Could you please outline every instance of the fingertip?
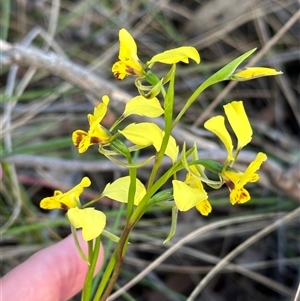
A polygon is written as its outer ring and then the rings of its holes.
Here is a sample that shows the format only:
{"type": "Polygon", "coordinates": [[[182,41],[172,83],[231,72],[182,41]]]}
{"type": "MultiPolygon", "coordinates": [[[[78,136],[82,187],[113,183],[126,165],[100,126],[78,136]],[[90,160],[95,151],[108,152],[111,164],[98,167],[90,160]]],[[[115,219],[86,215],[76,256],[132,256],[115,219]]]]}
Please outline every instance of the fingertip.
{"type": "MultiPolygon", "coordinates": [[[[3,300],[10,301],[18,300],[29,301],[38,301],[42,300],[47,301],[64,301],[69,299],[82,289],[85,277],[88,267],[87,263],[81,258],[75,245],[73,237],[71,235],[61,241],[51,246],[36,253],[23,263],[8,273],[2,280],[2,292],[3,300]],[[16,291],[16,285],[18,288],[16,291]]],[[[102,264],[104,251],[101,244],[100,252],[96,267],[96,273],[102,264]]],[[[87,244],[82,238],[81,232],[78,236],[82,249],[87,253],[87,244]]]]}

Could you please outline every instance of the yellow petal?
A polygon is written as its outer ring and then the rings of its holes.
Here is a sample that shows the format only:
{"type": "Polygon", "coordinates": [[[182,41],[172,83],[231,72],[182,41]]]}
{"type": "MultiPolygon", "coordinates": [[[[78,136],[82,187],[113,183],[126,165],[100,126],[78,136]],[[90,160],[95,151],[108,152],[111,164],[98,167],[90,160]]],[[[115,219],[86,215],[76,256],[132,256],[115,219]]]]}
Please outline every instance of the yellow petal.
{"type": "Polygon", "coordinates": [[[119,56],[120,62],[114,63],[112,70],[114,74],[117,79],[123,79],[127,75],[133,75],[142,76],[143,72],[143,67],[137,55],[137,47],[135,41],[131,35],[126,29],[122,28],[119,32],[119,36],[120,46],[119,56]]]}
{"type": "MultiPolygon", "coordinates": [[[[123,203],[127,203],[128,201],[128,194],[130,182],[130,178],[129,176],[125,176],[118,179],[112,183],[107,184],[102,194],[112,199],[123,203]]],[[[136,178],[136,191],[135,195],[134,204],[135,205],[137,206],[146,193],[146,191],[145,187],[138,178],[137,180],[136,178]]]]}
{"type": "Polygon", "coordinates": [[[234,101],[230,103],[229,103],[224,106],[225,113],[232,128],[238,140],[237,150],[238,149],[239,150],[250,142],[252,138],[252,134],[253,134],[251,126],[244,108],[243,103],[242,101],[234,101]]]}
{"type": "Polygon", "coordinates": [[[170,136],[169,139],[167,147],[165,153],[172,161],[174,165],[175,161],[176,162],[178,156],[179,150],[179,148],[177,144],[176,143],[176,139],[175,141],[174,137],[170,136]]]}
{"type": "Polygon", "coordinates": [[[149,99],[144,98],[144,97],[140,95],[131,99],[126,105],[124,113],[125,116],[128,116],[132,114],[136,114],[138,115],[150,117],[152,118],[161,116],[164,112],[159,101],[156,97],[149,99]]]}
{"type": "Polygon", "coordinates": [[[53,196],[42,199],[41,204],[40,202],[40,207],[44,209],[64,209],[68,210],[70,208],[78,207],[80,204],[79,198],[85,187],[89,187],[91,183],[89,178],[88,177],[84,177],[79,184],[75,186],[70,190],[64,193],[60,191],[56,190],[53,196]]]}
{"type": "Polygon", "coordinates": [[[225,126],[224,117],[219,115],[211,118],[205,122],[204,127],[208,130],[212,132],[217,136],[218,136],[224,145],[227,151],[228,155],[228,159],[229,161],[233,160],[233,155],[232,153],[233,149],[232,140],[225,126]]]}
{"type": "Polygon", "coordinates": [[[209,212],[210,214],[212,210],[212,207],[208,200],[203,200],[205,201],[202,201],[197,204],[196,203],[196,208],[202,215],[207,216],[208,216],[209,212]]]}
{"type": "Polygon", "coordinates": [[[207,194],[204,190],[202,191],[197,188],[194,188],[190,187],[185,183],[181,181],[177,180],[173,180],[172,182],[173,186],[173,190],[174,200],[176,205],[180,211],[187,211],[196,206],[198,203],[207,199],[207,194]]]}
{"type": "Polygon", "coordinates": [[[268,158],[265,154],[260,152],[257,155],[254,161],[250,163],[245,172],[243,173],[231,170],[226,170],[223,175],[226,183],[230,190],[230,200],[233,205],[237,203],[241,204],[246,202],[250,200],[250,195],[248,191],[243,186],[250,182],[255,182],[259,179],[259,175],[255,172],[260,168],[261,164],[268,158]]]}
{"type": "Polygon", "coordinates": [[[91,144],[90,142],[90,138],[88,135],[88,133],[82,130],[76,130],[72,135],[72,141],[75,146],[80,154],[85,152],[91,144]]]}
{"type": "Polygon", "coordinates": [[[229,180],[231,182],[235,185],[237,185],[237,183],[239,183],[244,175],[244,173],[237,170],[230,168],[229,170],[228,168],[223,172],[222,176],[225,181],[229,180]]]}
{"type": "Polygon", "coordinates": [[[163,134],[162,131],[156,124],[152,123],[144,122],[146,123],[137,123],[139,124],[132,123],[122,130],[118,131],[123,135],[130,141],[134,144],[145,147],[151,145],[155,147],[156,151],[159,151],[161,146],[163,134]]]}
{"type": "Polygon", "coordinates": [[[94,113],[93,115],[96,120],[97,118],[98,123],[100,123],[106,114],[107,113],[107,109],[109,102],[109,97],[106,95],[105,94],[102,98],[102,103],[98,104],[94,109],[94,113]]]}
{"type": "MultiPolygon", "coordinates": [[[[72,133],[72,141],[75,147],[78,149],[84,139],[88,136],[88,133],[82,130],[77,130],[72,133]]],[[[81,153],[82,153],[86,151],[89,145],[90,144],[82,143],[85,144],[81,146],[81,150],[78,151],[81,153]]]]}
{"type": "Polygon", "coordinates": [[[174,64],[180,62],[189,63],[189,59],[193,59],[196,63],[200,64],[200,56],[198,52],[194,47],[188,46],[185,46],[181,47],[165,51],[152,57],[152,59],[146,64],[148,65],[152,65],[157,62],[163,63],[166,64],[174,64]]]}
{"type": "MultiPolygon", "coordinates": [[[[77,148],[79,153],[84,153],[91,145],[96,144],[104,145],[109,143],[111,137],[110,133],[95,120],[91,125],[88,134],[84,131],[80,130],[76,130],[72,135],[72,139],[73,143],[77,148]]],[[[89,117],[90,119],[95,118],[90,113],[89,117]]]]}
{"type": "Polygon", "coordinates": [[[119,32],[120,49],[119,54],[119,59],[124,62],[128,60],[133,54],[134,57],[135,55],[138,61],[137,54],[137,46],[134,39],[128,31],[124,28],[121,28],[119,32]]]}
{"type": "Polygon", "coordinates": [[[106,224],[106,217],[104,213],[93,208],[87,208],[83,209],[75,208],[71,208],[67,213],[68,218],[71,224],[76,228],[82,228],[82,234],[85,241],[89,241],[99,236],[102,232],[106,224]]]}
{"type": "Polygon", "coordinates": [[[230,201],[232,205],[239,204],[241,204],[249,201],[250,199],[251,198],[249,193],[245,188],[241,187],[236,187],[230,191],[230,201]]]}
{"type": "Polygon", "coordinates": [[[114,75],[115,78],[119,80],[123,80],[128,74],[127,69],[127,65],[124,63],[120,61],[119,61],[115,63],[114,63],[112,67],[112,71],[114,75]]]}
{"type": "Polygon", "coordinates": [[[256,182],[259,178],[258,174],[256,174],[256,172],[260,167],[263,162],[267,160],[267,157],[265,153],[259,152],[256,157],[254,161],[250,163],[245,172],[242,180],[241,181],[243,185],[248,182],[256,182]]]}
{"type": "Polygon", "coordinates": [[[244,81],[257,78],[266,76],[270,76],[279,75],[283,73],[284,72],[278,71],[272,68],[260,67],[248,67],[238,71],[236,73],[232,75],[231,79],[234,80],[240,81],[244,81]]]}
{"type": "Polygon", "coordinates": [[[60,202],[60,198],[63,193],[60,191],[56,190],[55,192],[54,190],[54,196],[50,197],[43,198],[40,203],[40,207],[43,209],[51,210],[52,209],[68,209],[64,204],[60,202]]]}

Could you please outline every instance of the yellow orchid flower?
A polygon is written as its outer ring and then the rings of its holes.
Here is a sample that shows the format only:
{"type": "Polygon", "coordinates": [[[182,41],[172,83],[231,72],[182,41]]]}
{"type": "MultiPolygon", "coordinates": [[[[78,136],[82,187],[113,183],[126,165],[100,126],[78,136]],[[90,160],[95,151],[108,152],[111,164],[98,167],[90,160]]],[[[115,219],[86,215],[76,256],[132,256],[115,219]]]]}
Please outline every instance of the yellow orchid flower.
{"type": "Polygon", "coordinates": [[[232,75],[231,78],[232,80],[243,81],[249,80],[261,77],[269,76],[273,76],[283,74],[283,72],[279,71],[276,70],[272,68],[262,67],[246,67],[245,69],[239,70],[232,75]]]}
{"type": "Polygon", "coordinates": [[[137,47],[135,42],[132,36],[126,29],[122,28],[119,32],[120,49],[119,54],[119,61],[115,63],[112,67],[112,71],[115,77],[119,80],[123,79],[130,74],[132,76],[145,77],[147,68],[151,67],[157,62],[168,64],[175,64],[179,62],[183,62],[188,63],[191,58],[199,64],[200,62],[200,57],[198,51],[194,47],[186,46],[181,47],[165,51],[165,52],[156,55],[149,61],[145,64],[142,63],[138,57],[137,52],[137,47]]]}
{"type": "Polygon", "coordinates": [[[77,130],[73,132],[72,137],[72,141],[75,146],[78,150],[79,154],[85,152],[88,148],[90,146],[94,144],[99,144],[103,145],[109,143],[111,136],[109,133],[100,123],[106,114],[107,112],[107,107],[109,103],[109,99],[107,95],[105,95],[101,98],[103,102],[98,105],[94,110],[94,114],[88,114],[88,120],[90,128],[87,133],[83,130],[77,130]]]}
{"type": "MultiPolygon", "coordinates": [[[[197,177],[195,177],[192,173],[188,173],[184,182],[183,181],[175,180],[172,181],[173,187],[173,194],[175,203],[177,207],[180,211],[187,211],[194,207],[203,215],[206,216],[212,211],[211,205],[208,200],[208,196],[206,192],[203,187],[201,180],[197,177]]],[[[189,167],[194,173],[199,175],[198,169],[194,166],[189,167]]]]}
{"type": "Polygon", "coordinates": [[[267,156],[263,153],[259,153],[254,161],[250,163],[247,169],[244,173],[235,170],[232,167],[240,150],[251,141],[253,132],[249,121],[243,106],[242,101],[234,101],[224,106],[225,113],[232,128],[237,138],[237,146],[235,155],[233,155],[233,147],[231,138],[225,126],[223,116],[217,116],[210,119],[204,124],[205,128],[211,131],[218,136],[223,143],[228,153],[227,158],[222,171],[220,174],[221,177],[228,187],[230,191],[230,200],[232,204],[240,203],[244,203],[250,200],[250,194],[244,187],[247,182],[255,182],[260,178],[256,172],[267,158],[267,156]]]}
{"type": "Polygon", "coordinates": [[[244,109],[243,102],[241,101],[234,101],[224,106],[225,113],[230,124],[236,136],[238,141],[235,155],[233,155],[233,146],[231,137],[225,125],[225,120],[223,116],[216,116],[211,118],[205,122],[204,127],[208,130],[212,132],[217,135],[224,145],[228,153],[227,162],[232,165],[241,149],[251,141],[253,132],[252,131],[251,125],[244,109]]]}
{"type": "Polygon", "coordinates": [[[63,209],[67,210],[67,216],[72,226],[76,228],[82,228],[82,234],[85,241],[91,240],[99,236],[102,232],[105,226],[106,222],[106,217],[104,213],[93,208],[87,208],[81,209],[80,199],[79,198],[83,191],[85,187],[89,187],[91,183],[89,177],[84,177],[79,184],[74,187],[70,190],[64,193],[58,190],[55,191],[53,197],[47,197],[41,200],[40,205],[41,209],[63,209]]]}
{"type": "Polygon", "coordinates": [[[254,161],[250,163],[245,172],[243,173],[235,170],[231,168],[226,169],[221,175],[224,180],[230,191],[230,200],[233,205],[237,203],[240,204],[244,203],[250,200],[250,195],[248,191],[244,187],[247,183],[251,182],[255,182],[259,179],[259,175],[256,172],[260,167],[263,162],[267,160],[267,155],[261,152],[257,154],[257,155],[254,161]]]}
{"type": "MultiPolygon", "coordinates": [[[[146,147],[152,145],[154,146],[157,152],[160,150],[162,142],[164,136],[164,132],[154,123],[145,122],[143,123],[132,123],[122,130],[119,130],[120,133],[126,137],[126,139],[139,146],[146,147]]],[[[178,152],[179,150],[174,137],[170,136],[169,140],[165,154],[170,157],[173,163],[177,160],[178,152]]]]}

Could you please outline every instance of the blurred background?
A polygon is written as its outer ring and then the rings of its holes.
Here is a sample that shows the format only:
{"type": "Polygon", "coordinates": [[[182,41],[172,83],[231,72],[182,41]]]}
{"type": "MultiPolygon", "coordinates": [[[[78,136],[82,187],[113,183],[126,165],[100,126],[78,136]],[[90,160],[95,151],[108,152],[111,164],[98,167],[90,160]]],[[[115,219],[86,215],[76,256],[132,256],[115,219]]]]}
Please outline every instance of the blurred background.
{"type": "MultiPolygon", "coordinates": [[[[198,229],[204,229],[175,250],[124,294],[110,300],[180,301],[186,299],[209,271],[223,258],[252,236],[254,240],[226,265],[217,271],[195,300],[206,301],[241,300],[246,301],[293,300],[299,284],[300,248],[299,239],[300,217],[290,219],[262,237],[253,236],[300,206],[300,181],[299,160],[300,154],[299,65],[299,2],[295,0],[201,0],[156,1],[152,0],[121,1],[89,0],[66,1],[62,0],[1,0],[1,140],[1,161],[3,172],[1,187],[1,253],[2,265],[1,276],[37,251],[61,239],[71,232],[63,211],[46,212],[39,209],[39,202],[44,197],[52,195],[55,189],[66,191],[79,182],[86,174],[94,184],[84,192],[82,200],[87,201],[99,195],[107,183],[127,174],[126,170],[114,164],[98,153],[96,145],[80,156],[70,140],[73,130],[88,128],[86,116],[106,93],[111,99],[109,112],[103,123],[109,127],[122,112],[126,101],[137,94],[133,77],[117,82],[111,71],[112,64],[117,60],[119,48],[118,31],[123,27],[130,31],[137,43],[139,58],[145,62],[155,54],[174,47],[189,45],[196,47],[201,57],[201,64],[177,64],[175,115],[181,109],[189,96],[205,79],[239,55],[256,47],[253,65],[270,67],[283,71],[283,75],[236,83],[222,82],[206,90],[195,102],[174,131],[174,135],[180,145],[185,141],[190,146],[197,142],[200,158],[212,158],[223,163],[226,153],[217,138],[203,129],[203,123],[211,116],[223,113],[223,105],[232,100],[243,100],[254,131],[253,141],[240,154],[237,166],[243,171],[259,150],[268,154],[268,160],[260,171],[261,178],[257,184],[248,186],[252,200],[243,206],[230,206],[227,187],[208,193],[214,210],[208,217],[203,217],[195,210],[179,214],[176,234],[168,244],[162,244],[170,230],[171,210],[160,207],[151,209],[133,231],[118,286],[122,287],[131,280],[171,247],[198,229]],[[215,225],[205,231],[207,225],[215,225]]],[[[124,207],[108,199],[103,199],[96,205],[108,215],[107,230],[119,235],[124,224],[124,207]]],[[[139,178],[146,183],[150,171],[149,166],[139,170],[139,178]]],[[[114,244],[104,239],[106,257],[110,256],[114,244]]],[[[168,66],[157,65],[154,70],[161,76],[168,70],[168,66]]],[[[153,153],[150,149],[140,153],[141,160],[153,153]]],[[[167,161],[162,164],[162,171],[169,166],[167,161]]],[[[127,119],[132,122],[138,119],[127,119]]]]}

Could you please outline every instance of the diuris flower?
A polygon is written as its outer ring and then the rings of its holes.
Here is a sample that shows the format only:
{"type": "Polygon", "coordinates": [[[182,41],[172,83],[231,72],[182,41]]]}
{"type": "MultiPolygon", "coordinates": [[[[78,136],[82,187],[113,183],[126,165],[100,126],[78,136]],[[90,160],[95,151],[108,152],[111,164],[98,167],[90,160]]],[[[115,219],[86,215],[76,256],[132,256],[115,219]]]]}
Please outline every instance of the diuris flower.
{"type": "Polygon", "coordinates": [[[191,166],[190,168],[193,172],[195,174],[189,172],[186,176],[185,181],[173,180],[172,182],[173,186],[173,190],[174,200],[177,207],[180,211],[187,211],[194,207],[203,215],[206,216],[213,210],[208,200],[208,196],[206,192],[203,187],[203,185],[200,179],[193,175],[199,173],[195,166],[191,166]]]}
{"type": "Polygon", "coordinates": [[[99,236],[102,232],[105,226],[106,222],[106,217],[104,213],[93,208],[87,208],[81,209],[80,199],[79,198],[83,191],[85,187],[89,187],[91,183],[88,177],[84,177],[79,184],[74,187],[70,190],[64,193],[58,190],[55,191],[53,196],[44,198],[40,203],[40,207],[44,209],[63,209],[67,210],[67,216],[72,226],[76,228],[82,228],[82,234],[85,241],[91,240],[99,236]]]}
{"type": "Polygon", "coordinates": [[[123,80],[127,75],[142,77],[146,76],[147,69],[152,67],[156,62],[167,64],[175,64],[181,61],[182,62],[188,63],[191,58],[199,64],[200,62],[200,57],[198,51],[194,47],[186,46],[181,47],[165,51],[156,55],[149,61],[145,65],[141,62],[137,54],[137,46],[132,36],[126,29],[122,28],[119,32],[120,49],[119,54],[119,61],[114,64],[112,68],[113,75],[119,80],[123,80]]]}
{"type": "Polygon", "coordinates": [[[241,149],[251,141],[252,137],[252,129],[248,118],[244,109],[243,102],[241,101],[234,101],[224,106],[225,113],[230,124],[236,136],[238,141],[235,154],[233,154],[233,145],[231,137],[225,126],[225,118],[219,115],[211,118],[205,122],[204,127],[218,136],[224,145],[227,151],[227,162],[231,166],[234,162],[237,156],[241,149]]]}
{"type": "Polygon", "coordinates": [[[224,106],[225,113],[232,128],[237,138],[237,145],[235,153],[233,155],[233,146],[231,137],[225,126],[225,120],[223,116],[215,116],[208,120],[204,125],[204,127],[218,136],[223,143],[227,151],[227,158],[220,176],[229,188],[230,192],[230,200],[232,204],[240,203],[244,203],[250,200],[250,195],[248,191],[244,189],[244,185],[249,182],[255,182],[260,178],[256,172],[260,167],[263,161],[267,160],[267,156],[263,153],[259,153],[254,161],[250,163],[247,169],[244,173],[234,170],[232,167],[241,149],[251,141],[252,137],[252,129],[244,108],[242,101],[234,101],[224,106]]]}
{"type": "Polygon", "coordinates": [[[73,132],[72,137],[72,142],[78,150],[80,154],[84,152],[88,149],[88,147],[94,144],[99,144],[103,145],[107,144],[110,140],[111,136],[109,133],[100,123],[106,114],[107,112],[107,108],[109,101],[107,94],[101,98],[103,102],[98,105],[94,110],[94,114],[88,114],[88,119],[90,128],[87,132],[83,130],[77,130],[73,132]]]}
{"type": "Polygon", "coordinates": [[[267,157],[265,154],[260,152],[257,155],[254,161],[250,163],[245,172],[244,173],[237,171],[233,169],[227,169],[222,173],[222,177],[227,185],[230,191],[230,200],[233,205],[237,203],[239,204],[244,203],[250,200],[250,195],[248,191],[243,187],[250,182],[255,182],[259,180],[259,176],[256,172],[260,167],[263,162],[266,161],[267,157]]]}

